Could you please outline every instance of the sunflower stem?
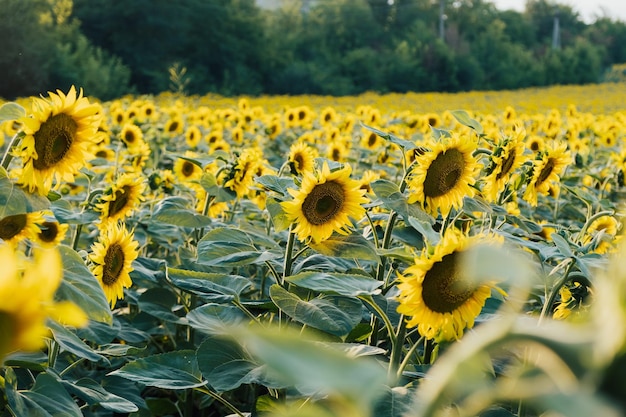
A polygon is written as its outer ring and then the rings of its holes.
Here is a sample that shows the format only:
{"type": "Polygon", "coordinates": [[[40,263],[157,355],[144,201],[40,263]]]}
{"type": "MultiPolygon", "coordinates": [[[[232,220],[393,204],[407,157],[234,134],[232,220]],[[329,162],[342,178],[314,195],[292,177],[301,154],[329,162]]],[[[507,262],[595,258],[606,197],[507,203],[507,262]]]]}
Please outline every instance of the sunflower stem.
{"type": "Polygon", "coordinates": [[[409,349],[405,355],[404,359],[402,361],[399,365],[397,370],[396,377],[398,380],[401,378],[404,371],[409,362],[409,361],[415,352],[422,342],[423,342],[424,336],[421,336],[409,349]]]}
{"type": "Polygon", "coordinates": [[[282,278],[279,284],[284,287],[285,278],[291,275],[291,272],[293,260],[292,254],[295,242],[296,235],[293,231],[293,225],[291,225],[289,231],[288,239],[285,251],[284,263],[283,274],[282,278]]]}
{"type": "Polygon", "coordinates": [[[406,334],[407,324],[404,315],[400,315],[400,323],[397,329],[395,336],[395,341],[392,346],[388,371],[388,375],[389,379],[393,375],[397,376],[397,373],[399,368],[403,345],[406,334]]]}
{"type": "MultiPolygon", "coordinates": [[[[389,247],[391,240],[392,230],[398,215],[397,211],[391,211],[389,215],[388,222],[384,233],[383,238],[381,249],[386,249],[389,247]]],[[[376,278],[377,280],[382,281],[384,277],[387,261],[387,256],[381,256],[381,260],[379,264],[378,263],[376,278]]]]}
{"type": "Polygon", "coordinates": [[[380,317],[384,323],[388,333],[390,341],[394,346],[396,342],[396,336],[393,331],[393,326],[387,315],[382,308],[378,305],[376,303],[370,295],[362,295],[357,297],[367,304],[372,307],[372,308],[380,317]]]}
{"type": "Polygon", "coordinates": [[[538,326],[547,315],[548,311],[553,304],[561,287],[570,279],[570,274],[576,262],[576,258],[569,258],[570,262],[569,262],[563,275],[553,286],[542,308],[538,321],[538,326]]]}
{"type": "Polygon", "coordinates": [[[48,355],[48,366],[53,369],[56,363],[57,358],[59,353],[60,347],[57,341],[53,339],[50,341],[50,345],[48,355]]]}
{"type": "Polygon", "coordinates": [[[241,417],[245,417],[244,414],[228,401],[215,392],[212,391],[204,387],[197,387],[193,389],[209,396],[221,403],[233,413],[241,417]]]}
{"type": "Polygon", "coordinates": [[[21,138],[18,133],[16,133],[11,140],[11,141],[4,154],[0,163],[1,167],[8,171],[8,167],[13,158],[13,156],[11,152],[19,143],[21,139],[21,138]]]}
{"type": "Polygon", "coordinates": [[[83,225],[81,224],[77,224],[76,227],[74,237],[73,236],[72,248],[76,251],[78,247],[80,237],[80,233],[81,235],[83,225]]]}
{"type": "Polygon", "coordinates": [[[589,218],[578,233],[576,241],[580,243],[582,240],[587,230],[592,223],[599,218],[606,216],[611,216],[615,214],[614,210],[606,210],[597,213],[589,218]]]}

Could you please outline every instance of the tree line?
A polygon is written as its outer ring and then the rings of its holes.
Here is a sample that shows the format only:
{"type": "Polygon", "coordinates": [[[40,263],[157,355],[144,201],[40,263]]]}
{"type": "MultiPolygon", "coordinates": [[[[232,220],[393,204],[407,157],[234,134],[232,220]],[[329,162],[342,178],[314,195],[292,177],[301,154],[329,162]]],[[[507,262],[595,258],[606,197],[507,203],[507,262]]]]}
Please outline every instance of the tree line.
{"type": "Polygon", "coordinates": [[[581,84],[601,82],[611,65],[626,62],[626,23],[605,16],[587,24],[572,7],[549,0],[527,0],[525,11],[499,10],[488,0],[264,0],[275,4],[263,8],[253,0],[0,0],[0,65],[4,70],[0,82],[0,98],[13,99],[75,84],[84,87],[88,94],[106,100],[130,93],[154,94],[171,89],[191,94],[215,93],[224,95],[295,94],[351,95],[369,91],[377,92],[498,90],[558,84],[581,84]]]}

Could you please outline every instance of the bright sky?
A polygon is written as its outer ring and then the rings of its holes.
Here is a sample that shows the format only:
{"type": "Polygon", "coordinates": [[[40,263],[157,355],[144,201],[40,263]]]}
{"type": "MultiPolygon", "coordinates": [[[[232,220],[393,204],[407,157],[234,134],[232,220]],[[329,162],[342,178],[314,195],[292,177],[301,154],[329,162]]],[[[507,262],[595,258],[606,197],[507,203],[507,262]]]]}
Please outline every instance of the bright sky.
{"type": "MultiPolygon", "coordinates": [[[[626,0],[556,0],[555,3],[571,6],[574,10],[578,12],[584,22],[590,23],[594,21],[596,17],[608,16],[616,20],[626,22],[626,0]]],[[[491,0],[499,10],[513,9],[519,11],[524,11],[526,0],[491,0]]]]}

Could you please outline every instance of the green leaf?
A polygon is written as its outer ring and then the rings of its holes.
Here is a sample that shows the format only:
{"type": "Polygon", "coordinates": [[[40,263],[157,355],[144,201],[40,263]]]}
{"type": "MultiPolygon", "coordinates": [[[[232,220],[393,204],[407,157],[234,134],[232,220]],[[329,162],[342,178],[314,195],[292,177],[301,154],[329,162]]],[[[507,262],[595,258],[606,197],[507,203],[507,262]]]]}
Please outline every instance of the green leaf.
{"type": "MultiPolygon", "coordinates": [[[[270,260],[282,257],[282,253],[278,251],[272,252],[265,250],[261,250],[256,247],[257,244],[268,244],[267,239],[251,235],[243,231],[236,229],[218,228],[212,230],[205,235],[200,241],[197,248],[198,256],[197,261],[204,265],[212,265],[224,267],[230,267],[261,263],[270,260]]],[[[274,241],[270,241],[272,245],[276,250],[278,247],[274,241]]]]}
{"type": "Polygon", "coordinates": [[[342,336],[346,335],[360,322],[362,315],[362,305],[359,300],[352,298],[332,296],[325,298],[316,298],[310,301],[305,301],[274,283],[270,288],[270,297],[275,304],[290,317],[299,322],[337,336],[342,336]]]}
{"type": "Polygon", "coordinates": [[[423,222],[430,222],[430,224],[434,224],[434,219],[429,215],[417,204],[409,204],[406,198],[401,192],[398,186],[393,182],[383,179],[379,179],[372,182],[371,186],[374,193],[383,203],[386,208],[393,210],[400,214],[405,220],[410,217],[414,217],[423,222]]]}
{"type": "Polygon", "coordinates": [[[239,297],[241,293],[251,286],[251,282],[249,279],[235,275],[186,270],[174,268],[167,268],[168,279],[177,287],[195,294],[212,296],[217,295],[222,296],[222,301],[227,302],[239,297]]]}
{"type": "Polygon", "coordinates": [[[173,313],[173,308],[178,305],[177,295],[170,290],[163,288],[150,288],[141,294],[138,300],[139,309],[155,317],[168,322],[180,324],[187,324],[186,319],[180,317],[173,313]]]}
{"type": "Polygon", "coordinates": [[[145,385],[174,390],[192,388],[202,386],[206,384],[202,379],[194,351],[190,350],[180,350],[151,356],[133,361],[125,365],[121,368],[108,374],[109,375],[116,375],[145,385]]]}
{"type": "Polygon", "coordinates": [[[70,247],[61,245],[59,249],[62,259],[64,270],[64,276],[62,282],[57,291],[56,295],[59,299],[71,301],[80,307],[87,315],[91,320],[108,323],[112,323],[112,319],[110,307],[106,299],[102,288],[97,280],[85,265],[82,258],[70,247]]]}
{"type": "Polygon", "coordinates": [[[422,219],[416,217],[410,216],[407,221],[409,225],[419,232],[431,245],[437,245],[441,238],[440,234],[433,229],[430,219],[426,221],[422,219]]]}
{"type": "Polygon", "coordinates": [[[209,303],[192,310],[187,315],[189,325],[196,329],[209,334],[225,334],[232,326],[240,323],[246,319],[246,315],[238,308],[234,306],[213,303],[209,303]]]}
{"type": "Polygon", "coordinates": [[[213,220],[208,217],[185,208],[176,208],[176,204],[170,204],[172,199],[166,199],[157,204],[152,216],[156,221],[176,226],[194,228],[201,228],[212,224],[213,220]]]}
{"type": "Polygon", "coordinates": [[[6,217],[6,216],[33,212],[47,209],[50,205],[49,201],[46,197],[35,194],[28,193],[23,189],[16,185],[10,180],[5,177],[0,179],[0,218],[6,217]]]}
{"type": "Polygon", "coordinates": [[[235,341],[210,336],[204,340],[197,350],[197,359],[203,374],[211,387],[220,392],[232,390],[244,384],[258,383],[270,388],[284,388],[284,384],[268,376],[266,368],[258,363],[235,341]]]}
{"type": "Polygon", "coordinates": [[[384,387],[383,397],[376,402],[373,414],[377,417],[403,417],[410,407],[412,399],[411,391],[410,391],[405,387],[384,387]]]}
{"type": "Polygon", "coordinates": [[[569,257],[573,258],[575,257],[570,247],[570,243],[558,233],[552,233],[551,236],[552,240],[555,244],[559,251],[559,253],[565,257],[569,257]]]}
{"type": "Polygon", "coordinates": [[[378,262],[380,258],[377,253],[374,244],[359,234],[354,233],[349,235],[334,235],[327,239],[318,243],[312,243],[309,245],[311,248],[324,255],[350,259],[357,259],[368,260],[378,262]]]}
{"type": "Polygon", "coordinates": [[[67,200],[59,199],[52,204],[50,208],[59,222],[71,224],[88,224],[92,223],[99,218],[99,214],[93,211],[74,211],[76,210],[67,200]]]}
{"type": "Polygon", "coordinates": [[[22,391],[23,395],[39,405],[53,416],[82,417],[83,415],[71,396],[68,393],[62,384],[52,376],[46,373],[40,373],[37,377],[34,385],[31,390],[22,391]]]}
{"type": "Polygon", "coordinates": [[[276,232],[279,232],[288,229],[292,222],[284,211],[281,204],[272,197],[268,197],[266,203],[266,208],[269,213],[276,232]]]}
{"type": "Polygon", "coordinates": [[[106,360],[106,358],[95,351],[67,328],[55,322],[50,322],[49,326],[52,332],[54,338],[61,347],[77,356],[93,362],[97,362],[101,360],[106,360]]]}
{"type": "Polygon", "coordinates": [[[263,175],[255,178],[255,181],[264,188],[275,192],[281,195],[286,197],[291,196],[287,190],[290,188],[295,189],[296,187],[293,178],[289,177],[281,177],[274,175],[263,175]]]}
{"type": "Polygon", "coordinates": [[[5,373],[5,381],[4,388],[7,400],[7,404],[11,411],[12,415],[18,416],[39,417],[51,417],[51,414],[47,411],[35,401],[27,397],[17,390],[17,378],[13,369],[7,366],[5,373]]]}
{"type": "Polygon", "coordinates": [[[370,277],[362,275],[335,273],[316,272],[306,271],[284,278],[289,282],[295,285],[315,291],[326,293],[332,293],[352,297],[356,297],[360,295],[377,294],[381,292],[379,288],[383,283],[370,277]]]}
{"type": "Polygon", "coordinates": [[[8,102],[0,106],[0,124],[7,121],[13,121],[25,116],[27,114],[25,109],[20,105],[14,102],[8,102]]]}
{"type": "Polygon", "coordinates": [[[209,172],[204,172],[200,180],[200,184],[208,194],[215,197],[215,202],[226,202],[234,200],[236,197],[236,193],[229,189],[223,187],[218,184],[215,175],[209,172]]]}
{"type": "Polygon", "coordinates": [[[464,110],[454,110],[450,112],[456,119],[460,123],[465,126],[469,127],[476,131],[479,135],[483,134],[484,130],[481,124],[476,120],[471,118],[468,113],[464,110]]]}
{"type": "Polygon", "coordinates": [[[413,142],[407,140],[401,139],[392,134],[388,133],[367,125],[363,123],[361,123],[362,126],[371,131],[375,133],[382,138],[388,141],[397,145],[406,151],[417,148],[419,147],[413,142]]]}
{"type": "Polygon", "coordinates": [[[386,380],[386,369],[370,357],[353,357],[331,345],[305,338],[300,331],[281,329],[239,327],[232,330],[231,337],[246,347],[252,355],[266,365],[272,373],[291,386],[295,387],[306,395],[323,395],[330,394],[352,400],[357,404],[367,406],[367,402],[373,402],[380,394],[386,380]]]}
{"type": "Polygon", "coordinates": [[[470,214],[474,212],[487,213],[493,213],[493,209],[486,201],[479,197],[472,198],[465,196],[463,199],[463,212],[470,214]]]}
{"type": "Polygon", "coordinates": [[[62,381],[68,391],[72,393],[91,405],[99,405],[108,410],[118,413],[128,413],[140,410],[133,402],[107,391],[99,384],[95,380],[88,378],[82,378],[74,382],[62,381]]]}

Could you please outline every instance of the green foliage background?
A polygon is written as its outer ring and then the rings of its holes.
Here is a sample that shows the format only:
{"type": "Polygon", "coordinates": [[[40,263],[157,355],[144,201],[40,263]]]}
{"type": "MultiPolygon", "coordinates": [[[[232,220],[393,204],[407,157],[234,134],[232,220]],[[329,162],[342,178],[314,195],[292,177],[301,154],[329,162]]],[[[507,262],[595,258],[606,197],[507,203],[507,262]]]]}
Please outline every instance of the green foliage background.
{"type": "Polygon", "coordinates": [[[157,93],[171,89],[170,67],[185,68],[185,90],[192,94],[218,93],[223,95],[294,94],[349,95],[365,92],[455,91],[508,89],[557,84],[581,84],[599,82],[611,64],[626,62],[626,24],[606,17],[587,25],[572,7],[547,0],[529,0],[525,12],[499,10],[489,1],[445,0],[445,31],[442,39],[439,27],[439,0],[396,0],[391,5],[385,0],[283,0],[274,2],[276,7],[261,7],[253,0],[132,0],[0,0],[0,64],[7,70],[0,84],[0,96],[8,100],[79,83],[94,96],[106,100],[130,93],[157,93]],[[558,13],[560,30],[560,47],[552,47],[554,18],[558,13]]]}

